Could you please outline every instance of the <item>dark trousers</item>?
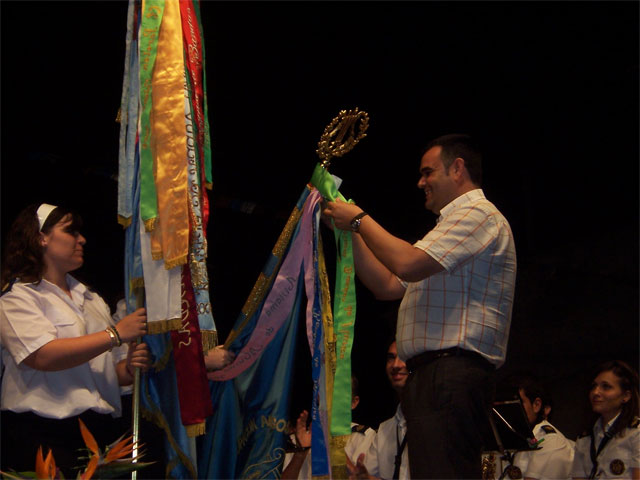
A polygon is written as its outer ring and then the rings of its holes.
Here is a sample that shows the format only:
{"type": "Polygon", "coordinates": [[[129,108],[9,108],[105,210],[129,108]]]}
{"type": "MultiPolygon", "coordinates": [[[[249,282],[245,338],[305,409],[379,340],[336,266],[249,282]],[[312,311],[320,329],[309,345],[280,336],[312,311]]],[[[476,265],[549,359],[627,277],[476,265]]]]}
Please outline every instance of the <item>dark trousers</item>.
{"type": "Polygon", "coordinates": [[[56,465],[63,473],[66,478],[76,478],[78,470],[73,468],[86,466],[87,460],[77,460],[88,455],[80,430],[78,418],[81,418],[96,440],[102,450],[130,428],[107,414],[100,414],[90,410],[76,416],[59,420],[41,417],[31,412],[19,413],[2,410],[0,419],[1,439],[0,448],[1,470],[34,471],[38,447],[42,445],[43,459],[52,450],[56,465]]]}
{"type": "Polygon", "coordinates": [[[416,366],[411,373],[403,390],[401,399],[402,409],[406,419],[410,470],[412,479],[481,479],[481,453],[486,438],[492,438],[487,416],[495,393],[494,367],[479,356],[452,355],[438,358],[416,366]]]}

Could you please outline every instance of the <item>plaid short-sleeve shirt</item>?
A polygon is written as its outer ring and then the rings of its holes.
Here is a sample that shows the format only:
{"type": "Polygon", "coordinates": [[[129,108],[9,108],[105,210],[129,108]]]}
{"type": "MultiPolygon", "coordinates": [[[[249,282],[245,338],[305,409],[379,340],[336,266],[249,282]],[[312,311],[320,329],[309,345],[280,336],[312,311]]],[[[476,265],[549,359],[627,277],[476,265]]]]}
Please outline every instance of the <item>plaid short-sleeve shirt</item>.
{"type": "Polygon", "coordinates": [[[475,189],[457,198],[442,209],[437,225],[421,240],[413,246],[423,250],[442,265],[445,270],[421,281],[408,283],[399,311],[396,337],[399,357],[405,360],[423,352],[458,347],[480,353],[498,367],[504,363],[512,312],[516,273],[516,256],[513,236],[508,222],[492,203],[486,199],[481,189],[475,189]]]}

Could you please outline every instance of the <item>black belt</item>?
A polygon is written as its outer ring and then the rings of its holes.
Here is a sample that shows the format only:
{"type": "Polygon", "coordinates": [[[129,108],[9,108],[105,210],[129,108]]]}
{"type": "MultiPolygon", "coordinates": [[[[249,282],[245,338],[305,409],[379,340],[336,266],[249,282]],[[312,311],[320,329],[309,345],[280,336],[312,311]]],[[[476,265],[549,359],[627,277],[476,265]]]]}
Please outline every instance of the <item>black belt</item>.
{"type": "Polygon", "coordinates": [[[495,366],[479,353],[457,347],[451,347],[453,348],[431,351],[426,351],[411,358],[406,361],[406,365],[410,373],[411,372],[422,366],[426,365],[442,357],[461,356],[475,359],[481,363],[483,367],[493,369],[495,366]]]}

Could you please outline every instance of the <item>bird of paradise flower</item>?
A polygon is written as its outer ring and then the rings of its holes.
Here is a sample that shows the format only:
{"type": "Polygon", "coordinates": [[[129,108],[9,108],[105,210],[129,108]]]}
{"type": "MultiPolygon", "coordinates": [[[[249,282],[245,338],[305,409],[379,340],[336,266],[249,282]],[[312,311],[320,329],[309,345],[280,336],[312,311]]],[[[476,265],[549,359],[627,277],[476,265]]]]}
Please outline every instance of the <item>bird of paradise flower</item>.
{"type": "MultiPolygon", "coordinates": [[[[122,436],[105,448],[104,452],[99,449],[97,442],[82,420],[78,419],[81,433],[89,455],[88,457],[79,457],[79,460],[88,459],[88,463],[82,472],[78,472],[77,480],[89,480],[93,478],[112,478],[120,476],[128,472],[132,472],[149,465],[154,462],[141,462],[140,460],[144,453],[140,448],[136,457],[130,457],[133,451],[132,435],[127,437],[122,436]]],[[[5,479],[12,479],[65,480],[62,472],[57,468],[52,451],[49,449],[47,456],[43,457],[42,445],[40,446],[36,455],[35,472],[0,472],[5,479]]]]}

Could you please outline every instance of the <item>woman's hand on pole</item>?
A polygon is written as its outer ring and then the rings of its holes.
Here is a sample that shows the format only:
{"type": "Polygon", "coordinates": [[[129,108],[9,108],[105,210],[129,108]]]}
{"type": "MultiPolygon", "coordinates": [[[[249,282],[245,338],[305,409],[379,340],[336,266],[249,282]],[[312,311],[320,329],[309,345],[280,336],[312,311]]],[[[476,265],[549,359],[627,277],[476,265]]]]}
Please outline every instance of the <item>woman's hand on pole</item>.
{"type": "Polygon", "coordinates": [[[146,311],[144,308],[140,308],[128,315],[118,322],[115,327],[123,343],[128,343],[146,334],[147,332],[146,315],[146,311]]]}

